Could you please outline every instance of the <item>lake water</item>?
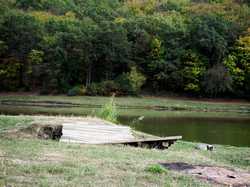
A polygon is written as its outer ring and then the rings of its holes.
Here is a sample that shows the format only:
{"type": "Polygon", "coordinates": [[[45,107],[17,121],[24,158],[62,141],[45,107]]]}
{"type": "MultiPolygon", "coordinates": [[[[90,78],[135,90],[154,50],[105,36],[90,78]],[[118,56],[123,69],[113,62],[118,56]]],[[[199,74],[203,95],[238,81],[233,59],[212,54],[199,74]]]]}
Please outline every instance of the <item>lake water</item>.
{"type": "Polygon", "coordinates": [[[197,142],[202,142],[212,144],[219,144],[239,146],[246,146],[250,147],[250,118],[223,118],[201,117],[156,117],[158,118],[150,117],[146,117],[142,120],[138,120],[138,117],[129,117],[123,116],[118,120],[123,124],[128,125],[137,130],[140,131],[151,134],[164,137],[165,136],[183,135],[183,140],[197,142]]]}
{"type": "MultiPolygon", "coordinates": [[[[222,111],[201,112],[184,110],[182,111],[168,110],[164,109],[164,110],[141,108],[122,108],[118,111],[122,116],[119,120],[121,124],[128,125],[139,131],[159,136],[172,136],[181,135],[185,141],[202,142],[212,144],[219,144],[241,146],[246,146],[250,147],[250,109],[244,106],[242,110],[235,110],[227,112],[222,110],[222,111]],[[131,117],[134,116],[139,116],[144,115],[144,119],[138,121],[138,117],[131,117]]],[[[7,101],[0,103],[0,114],[39,114],[54,115],[58,114],[69,115],[75,114],[76,115],[92,115],[101,108],[99,105],[85,105],[81,106],[77,104],[59,102],[55,103],[46,101],[7,101]]]]}

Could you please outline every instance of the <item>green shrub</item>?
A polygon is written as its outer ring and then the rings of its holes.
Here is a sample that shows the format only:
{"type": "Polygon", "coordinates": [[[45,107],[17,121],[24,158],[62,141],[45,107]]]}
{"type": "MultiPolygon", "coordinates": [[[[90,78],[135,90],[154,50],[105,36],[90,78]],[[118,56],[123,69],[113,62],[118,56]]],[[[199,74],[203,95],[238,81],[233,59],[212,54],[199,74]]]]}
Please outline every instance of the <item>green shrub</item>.
{"type": "Polygon", "coordinates": [[[92,83],[91,85],[87,87],[87,94],[92,96],[103,95],[104,91],[104,89],[101,83],[92,83]]]}
{"type": "Polygon", "coordinates": [[[132,67],[130,72],[129,73],[125,73],[120,76],[116,79],[116,81],[119,85],[119,87],[122,93],[125,94],[138,95],[142,87],[146,80],[146,79],[144,75],[138,71],[136,67],[132,67]]]}
{"type": "Polygon", "coordinates": [[[110,121],[116,123],[118,118],[118,115],[116,105],[114,102],[114,96],[112,96],[109,102],[102,107],[101,109],[97,114],[97,116],[105,120],[110,121]]]}
{"type": "Polygon", "coordinates": [[[156,174],[161,174],[166,172],[166,169],[164,168],[160,165],[156,164],[157,165],[152,165],[146,168],[146,171],[156,174]]]}
{"type": "Polygon", "coordinates": [[[82,86],[77,85],[79,86],[76,86],[69,90],[68,91],[67,95],[70,96],[81,96],[86,94],[86,88],[85,87],[81,85],[82,86]]]}
{"type": "Polygon", "coordinates": [[[217,65],[213,67],[209,69],[208,69],[204,76],[203,86],[204,86],[205,93],[209,96],[216,97],[224,93],[228,92],[232,90],[232,79],[229,73],[224,66],[220,65],[217,65]]]}
{"type": "Polygon", "coordinates": [[[106,80],[108,81],[104,81],[99,83],[92,83],[87,89],[87,94],[90,95],[94,96],[98,95],[107,96],[111,96],[111,95],[119,93],[119,86],[116,82],[111,80],[106,80]]]}
{"type": "Polygon", "coordinates": [[[161,4],[158,9],[162,11],[180,11],[187,6],[190,2],[190,0],[177,0],[179,1],[173,0],[167,0],[169,1],[165,1],[162,3],[161,4]]]}
{"type": "Polygon", "coordinates": [[[118,77],[117,77],[116,81],[119,86],[120,91],[122,95],[128,95],[133,94],[133,90],[132,88],[129,80],[127,74],[123,73],[123,74],[118,77]]]}
{"type": "Polygon", "coordinates": [[[110,96],[119,92],[119,86],[115,81],[109,80],[108,81],[104,81],[99,84],[101,84],[103,89],[102,88],[103,92],[103,95],[108,96],[110,96]]]}
{"type": "Polygon", "coordinates": [[[200,90],[200,88],[198,84],[190,83],[189,83],[186,85],[185,86],[184,90],[188,92],[194,93],[198,93],[200,90]]]}

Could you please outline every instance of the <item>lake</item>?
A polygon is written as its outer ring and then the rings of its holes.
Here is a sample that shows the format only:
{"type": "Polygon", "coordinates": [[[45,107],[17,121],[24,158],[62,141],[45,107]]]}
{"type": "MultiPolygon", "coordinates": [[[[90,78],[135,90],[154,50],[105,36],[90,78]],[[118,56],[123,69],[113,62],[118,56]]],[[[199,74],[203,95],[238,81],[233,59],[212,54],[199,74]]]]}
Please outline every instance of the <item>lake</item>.
{"type": "Polygon", "coordinates": [[[184,141],[202,142],[212,144],[219,144],[239,146],[250,146],[250,118],[229,118],[197,117],[145,117],[144,119],[140,120],[136,117],[121,116],[119,119],[120,123],[130,126],[136,130],[155,135],[163,137],[168,136],[182,135],[184,141]]]}
{"type": "MultiPolygon", "coordinates": [[[[183,136],[183,140],[197,142],[202,142],[212,144],[219,144],[239,146],[246,146],[250,147],[250,104],[214,103],[204,103],[179,100],[151,99],[129,98],[117,98],[118,106],[118,114],[122,116],[119,120],[121,124],[128,125],[135,129],[146,133],[164,137],[165,136],[172,136],[179,135],[183,136]],[[138,120],[138,116],[145,116],[143,120],[138,120]]],[[[77,116],[88,115],[92,116],[97,114],[101,106],[108,101],[108,98],[90,97],[77,98],[63,97],[44,97],[38,96],[35,98],[27,99],[27,97],[22,98],[22,97],[17,99],[0,97],[0,114],[10,114],[14,115],[23,114],[33,115],[37,114],[50,115],[75,115],[77,116]]]]}

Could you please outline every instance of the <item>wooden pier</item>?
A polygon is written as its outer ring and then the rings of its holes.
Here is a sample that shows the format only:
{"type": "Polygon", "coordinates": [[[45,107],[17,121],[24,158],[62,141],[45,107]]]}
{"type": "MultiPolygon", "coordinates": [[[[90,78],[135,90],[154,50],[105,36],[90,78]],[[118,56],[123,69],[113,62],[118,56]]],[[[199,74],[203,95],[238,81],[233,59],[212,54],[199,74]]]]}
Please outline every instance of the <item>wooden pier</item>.
{"type": "Polygon", "coordinates": [[[170,147],[171,145],[175,143],[175,141],[182,139],[182,136],[170,136],[168,137],[152,139],[137,139],[130,141],[118,141],[110,144],[121,144],[133,146],[138,147],[153,148],[162,149],[166,149],[170,147]]]}
{"type": "Polygon", "coordinates": [[[133,135],[130,127],[108,124],[105,121],[97,120],[91,121],[92,120],[85,122],[80,121],[72,123],[66,122],[68,123],[63,123],[61,142],[75,143],[86,144],[121,144],[139,147],[165,149],[169,147],[176,141],[182,138],[181,136],[177,136],[161,138],[151,139],[136,139],[133,135]]]}

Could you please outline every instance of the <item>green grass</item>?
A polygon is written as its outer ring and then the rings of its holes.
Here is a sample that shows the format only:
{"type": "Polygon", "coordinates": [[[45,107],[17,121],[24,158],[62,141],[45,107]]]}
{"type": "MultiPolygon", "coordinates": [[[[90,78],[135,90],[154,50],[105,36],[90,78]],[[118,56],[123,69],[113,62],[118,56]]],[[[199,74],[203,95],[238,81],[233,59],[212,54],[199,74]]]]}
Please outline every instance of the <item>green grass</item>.
{"type": "Polygon", "coordinates": [[[111,97],[109,102],[105,104],[104,105],[97,114],[97,116],[101,118],[102,119],[115,123],[119,122],[117,121],[118,119],[118,115],[116,105],[114,102],[114,96],[111,97]]]}
{"type": "MultiPolygon", "coordinates": [[[[222,166],[234,169],[242,169],[250,172],[250,148],[243,148],[239,147],[215,145],[215,151],[209,152],[195,149],[196,143],[180,141],[173,145],[167,150],[161,150],[137,148],[127,146],[89,145],[68,144],[52,141],[45,141],[34,139],[24,139],[0,138],[0,184],[3,182],[12,186],[50,186],[54,187],[65,186],[110,186],[111,183],[114,186],[207,186],[211,186],[211,184],[189,176],[169,170],[165,172],[161,172],[162,168],[161,164],[169,162],[182,162],[192,164],[200,164],[222,166]]],[[[9,129],[14,128],[19,124],[24,124],[28,125],[36,117],[17,116],[13,117],[0,115],[0,121],[4,121],[9,129]]]]}
{"type": "MultiPolygon", "coordinates": [[[[224,117],[228,116],[233,117],[249,117],[250,111],[250,103],[236,103],[212,102],[184,100],[175,99],[159,98],[148,98],[144,97],[140,98],[132,97],[120,97],[114,99],[117,106],[118,112],[120,115],[133,116],[163,117],[164,116],[203,116],[224,117]]],[[[88,115],[97,113],[98,109],[106,103],[109,102],[109,97],[93,97],[81,96],[77,97],[57,96],[0,96],[0,109],[0,113],[5,114],[44,114],[53,115],[57,114],[66,115],[88,115]],[[39,106],[27,106],[5,105],[1,104],[3,102],[7,100],[11,102],[11,101],[40,102],[40,104],[51,102],[66,102],[74,104],[79,104],[82,106],[69,108],[63,107],[53,107],[53,104],[49,107],[39,106]]]]}
{"type": "Polygon", "coordinates": [[[153,164],[155,165],[152,165],[147,168],[146,167],[146,171],[156,174],[159,173],[157,174],[161,174],[167,171],[166,168],[165,168],[162,166],[158,164],[153,164]]]}
{"type": "Polygon", "coordinates": [[[6,130],[8,130],[14,128],[19,128],[24,127],[29,125],[32,120],[32,119],[26,116],[27,117],[20,117],[6,116],[2,116],[0,119],[0,133],[6,130]]]}

